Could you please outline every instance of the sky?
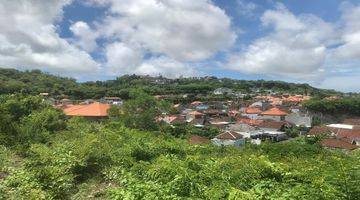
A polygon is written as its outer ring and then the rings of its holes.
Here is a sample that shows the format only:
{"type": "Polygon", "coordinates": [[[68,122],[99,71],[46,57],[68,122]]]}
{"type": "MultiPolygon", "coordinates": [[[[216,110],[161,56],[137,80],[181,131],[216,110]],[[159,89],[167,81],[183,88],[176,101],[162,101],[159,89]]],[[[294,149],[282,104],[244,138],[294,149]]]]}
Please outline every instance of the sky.
{"type": "Polygon", "coordinates": [[[37,69],[57,75],[74,77],[80,81],[113,79],[124,74],[162,75],[170,78],[196,76],[212,76],[251,80],[253,79],[278,80],[300,83],[308,83],[315,87],[331,89],[347,92],[360,92],[360,2],[355,0],[209,0],[12,0],[2,0],[0,4],[0,66],[24,70],[37,69]]]}

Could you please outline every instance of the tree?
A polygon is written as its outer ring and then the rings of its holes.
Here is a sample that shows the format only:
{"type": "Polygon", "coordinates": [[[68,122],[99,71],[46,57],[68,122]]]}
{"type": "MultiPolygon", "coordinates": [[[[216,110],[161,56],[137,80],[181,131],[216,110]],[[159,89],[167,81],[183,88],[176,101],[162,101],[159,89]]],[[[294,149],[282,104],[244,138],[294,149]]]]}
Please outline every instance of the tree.
{"type": "Polygon", "coordinates": [[[158,125],[156,122],[156,118],[160,115],[158,102],[155,99],[155,98],[149,95],[142,90],[138,89],[131,90],[129,95],[131,99],[125,102],[123,106],[123,112],[121,116],[121,119],[126,127],[133,128],[141,130],[158,130],[158,125]]]}
{"type": "Polygon", "coordinates": [[[66,127],[65,120],[65,116],[62,111],[51,108],[49,108],[42,110],[34,112],[28,116],[24,117],[21,121],[20,136],[23,143],[44,143],[48,141],[48,137],[58,131],[64,130],[66,127]]]}

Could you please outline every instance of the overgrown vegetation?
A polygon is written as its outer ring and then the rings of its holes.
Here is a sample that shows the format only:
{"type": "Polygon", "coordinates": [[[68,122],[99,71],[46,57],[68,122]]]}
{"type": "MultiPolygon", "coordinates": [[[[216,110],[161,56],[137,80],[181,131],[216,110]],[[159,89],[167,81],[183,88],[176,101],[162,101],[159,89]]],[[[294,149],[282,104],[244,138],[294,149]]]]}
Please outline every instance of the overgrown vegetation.
{"type": "MultiPolygon", "coordinates": [[[[61,112],[50,107],[34,96],[1,96],[0,153],[0,199],[310,199],[360,199],[360,151],[349,152],[333,151],[322,149],[313,141],[309,141],[303,138],[283,143],[266,143],[259,146],[248,145],[241,149],[226,147],[188,145],[186,140],[174,137],[170,131],[161,128],[156,132],[144,130],[153,127],[128,127],[121,119],[113,118],[106,121],[96,122],[78,118],[65,119],[61,112]]],[[[134,97],[134,103],[139,101],[134,97]]]]}
{"type": "Polygon", "coordinates": [[[331,115],[345,115],[356,116],[360,116],[360,98],[348,97],[345,97],[341,98],[332,100],[326,99],[321,99],[315,98],[308,101],[304,103],[304,107],[310,111],[315,113],[319,113],[331,115]]]}

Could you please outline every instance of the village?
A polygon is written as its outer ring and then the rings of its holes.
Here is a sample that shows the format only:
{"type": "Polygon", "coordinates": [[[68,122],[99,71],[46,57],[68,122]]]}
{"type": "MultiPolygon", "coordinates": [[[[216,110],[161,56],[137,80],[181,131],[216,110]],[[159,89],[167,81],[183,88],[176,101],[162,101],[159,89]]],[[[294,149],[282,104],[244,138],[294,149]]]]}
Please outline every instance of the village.
{"type": "MultiPolygon", "coordinates": [[[[239,147],[243,146],[247,143],[258,145],[265,141],[272,142],[286,142],[300,136],[311,138],[319,138],[319,143],[323,148],[353,150],[360,146],[360,119],[354,119],[350,118],[346,119],[341,123],[327,123],[325,124],[314,122],[314,115],[306,110],[301,104],[312,97],[306,95],[272,94],[262,94],[258,92],[252,95],[252,100],[248,101],[242,101],[247,95],[237,93],[233,93],[230,89],[224,88],[220,88],[213,91],[214,95],[219,96],[231,94],[236,97],[232,100],[218,100],[200,101],[198,100],[187,103],[177,103],[172,105],[172,112],[164,112],[156,119],[158,123],[168,125],[172,127],[181,126],[192,126],[197,129],[214,128],[218,130],[219,134],[212,138],[192,134],[188,142],[195,145],[211,143],[218,146],[234,146],[239,147]]],[[[87,100],[75,102],[69,99],[63,99],[57,102],[53,101],[54,107],[61,109],[68,117],[79,116],[95,120],[108,118],[108,110],[113,106],[117,106],[121,107],[124,102],[120,97],[105,97],[99,100],[87,100]]],[[[49,100],[48,93],[41,93],[40,95],[49,100]]],[[[155,95],[156,99],[167,98],[163,96],[155,95]]]]}

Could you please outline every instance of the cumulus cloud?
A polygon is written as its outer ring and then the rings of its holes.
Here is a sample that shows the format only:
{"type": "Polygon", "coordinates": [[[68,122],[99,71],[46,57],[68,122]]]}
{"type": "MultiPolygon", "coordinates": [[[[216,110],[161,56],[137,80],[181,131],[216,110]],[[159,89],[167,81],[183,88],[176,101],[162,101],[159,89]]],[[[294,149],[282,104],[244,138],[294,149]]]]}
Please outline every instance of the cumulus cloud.
{"type": "Polygon", "coordinates": [[[270,27],[273,30],[266,36],[256,40],[242,51],[230,56],[227,66],[228,68],[242,72],[248,73],[292,76],[299,78],[306,78],[307,75],[313,73],[321,73],[324,61],[325,63],[327,44],[331,42],[335,34],[332,25],[313,15],[304,15],[296,16],[288,10],[282,4],[278,4],[277,9],[266,11],[261,18],[262,25],[266,28],[270,27]]]}
{"type": "Polygon", "coordinates": [[[59,36],[57,28],[65,28],[56,26],[63,16],[64,7],[71,4],[72,0],[47,1],[43,0],[36,1],[16,0],[14,1],[5,1],[0,4],[0,62],[5,66],[24,69],[31,68],[38,68],[53,72],[67,72],[72,73],[81,72],[90,73],[102,70],[115,75],[127,73],[156,74],[162,74],[166,76],[185,75],[189,72],[194,73],[194,68],[190,68],[191,62],[199,62],[210,58],[215,54],[221,51],[225,51],[235,43],[236,35],[231,28],[231,20],[223,11],[208,0],[199,0],[195,1],[189,0],[180,1],[174,0],[88,0],[82,2],[87,6],[101,6],[107,10],[104,18],[94,22],[76,21],[68,29],[73,33],[73,37],[64,39],[59,36]],[[94,53],[105,56],[98,62],[93,59],[89,53],[94,53]],[[105,41],[98,45],[97,40],[105,41]]]}
{"type": "Polygon", "coordinates": [[[94,51],[97,47],[97,45],[96,40],[98,36],[97,32],[91,29],[87,23],[82,21],[79,21],[71,25],[69,29],[72,31],[75,36],[75,37],[72,41],[79,47],[84,50],[88,52],[90,52],[94,51]]]}
{"type": "Polygon", "coordinates": [[[117,38],[129,44],[136,44],[148,51],[157,54],[162,54],[180,61],[197,61],[209,58],[217,52],[224,50],[231,46],[234,42],[236,37],[235,33],[231,29],[231,21],[224,11],[217,7],[207,0],[199,0],[195,1],[189,0],[178,1],[170,0],[142,0],[120,1],[112,0],[110,10],[112,14],[107,17],[102,25],[103,34],[109,37],[117,38]]]}
{"type": "Polygon", "coordinates": [[[359,60],[360,62],[360,6],[356,6],[350,5],[343,9],[343,11],[342,20],[344,24],[344,28],[342,28],[342,35],[341,40],[342,44],[336,49],[334,50],[334,54],[337,58],[342,59],[352,59],[359,60]]]}
{"type": "Polygon", "coordinates": [[[197,74],[196,70],[189,65],[164,56],[156,57],[152,57],[149,59],[143,60],[143,54],[140,49],[130,47],[125,44],[120,42],[116,42],[111,44],[106,47],[106,56],[108,59],[106,65],[107,70],[108,74],[114,75],[121,74],[129,74],[152,75],[154,76],[161,75],[171,78],[175,78],[181,76],[193,76],[197,74]]]}
{"type": "Polygon", "coordinates": [[[159,75],[166,75],[166,77],[173,78],[177,78],[181,76],[187,77],[196,76],[199,74],[195,69],[188,64],[181,62],[175,60],[164,56],[159,56],[161,57],[154,57],[144,62],[137,68],[134,71],[135,74],[152,75],[154,76],[159,75]]]}
{"type": "Polygon", "coordinates": [[[132,48],[121,42],[115,42],[115,43],[108,44],[105,50],[107,60],[106,64],[111,74],[128,73],[136,73],[132,71],[140,66],[143,60],[143,56],[142,52],[138,49],[136,49],[132,48]]]}
{"type": "Polygon", "coordinates": [[[55,22],[59,21],[63,14],[63,7],[70,4],[71,0],[47,1],[38,1],[16,0],[14,1],[2,1],[0,5],[0,61],[3,66],[21,68],[40,68],[55,72],[91,72],[97,69],[98,65],[91,57],[90,55],[74,46],[67,41],[59,37],[56,29],[55,22]]]}

